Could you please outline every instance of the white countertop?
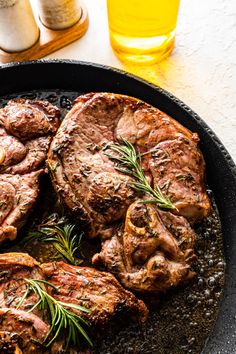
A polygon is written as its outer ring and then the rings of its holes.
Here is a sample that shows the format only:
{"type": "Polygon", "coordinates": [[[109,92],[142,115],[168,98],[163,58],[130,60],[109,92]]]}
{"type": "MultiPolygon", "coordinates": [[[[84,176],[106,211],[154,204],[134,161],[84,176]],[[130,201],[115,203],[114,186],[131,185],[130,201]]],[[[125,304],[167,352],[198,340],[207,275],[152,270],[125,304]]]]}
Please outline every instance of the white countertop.
{"type": "Polygon", "coordinates": [[[181,4],[178,23],[175,49],[171,56],[160,63],[151,67],[142,67],[138,68],[123,66],[112,52],[109,41],[105,0],[84,0],[89,12],[90,26],[84,37],[68,46],[52,54],[46,58],[65,58],[81,60],[104,64],[130,71],[168,90],[182,100],[201,116],[214,131],[225,145],[236,162],[236,1],[230,0],[181,0],[181,4]]]}

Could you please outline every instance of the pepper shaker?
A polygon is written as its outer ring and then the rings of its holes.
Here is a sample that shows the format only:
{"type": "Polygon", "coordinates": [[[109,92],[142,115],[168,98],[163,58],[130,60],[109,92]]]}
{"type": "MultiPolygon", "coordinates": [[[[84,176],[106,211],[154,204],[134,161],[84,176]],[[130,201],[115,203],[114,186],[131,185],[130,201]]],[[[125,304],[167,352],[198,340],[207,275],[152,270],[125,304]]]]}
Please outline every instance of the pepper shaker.
{"type": "Polygon", "coordinates": [[[34,45],[37,41],[39,37],[39,29],[36,23],[31,6],[29,0],[0,0],[0,48],[8,52],[17,52],[25,50],[29,48],[34,45]]]}
{"type": "Polygon", "coordinates": [[[47,27],[54,30],[58,30],[67,28],[72,26],[80,20],[82,13],[82,11],[79,0],[38,0],[38,6],[39,16],[42,23],[47,27]]]}

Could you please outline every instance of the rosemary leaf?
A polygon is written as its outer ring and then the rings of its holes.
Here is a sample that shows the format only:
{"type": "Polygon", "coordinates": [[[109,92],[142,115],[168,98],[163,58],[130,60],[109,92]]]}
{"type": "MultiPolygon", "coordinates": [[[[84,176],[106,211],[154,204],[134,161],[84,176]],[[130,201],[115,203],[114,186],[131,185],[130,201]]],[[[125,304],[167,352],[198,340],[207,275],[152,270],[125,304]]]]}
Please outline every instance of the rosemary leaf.
{"type": "MultiPolygon", "coordinates": [[[[141,165],[141,155],[136,153],[134,146],[128,141],[122,138],[122,144],[113,144],[108,147],[118,155],[106,154],[109,158],[117,164],[116,169],[121,172],[132,177],[138,181],[136,182],[129,183],[130,187],[141,193],[147,194],[152,197],[152,199],[142,201],[147,204],[150,203],[155,203],[160,207],[164,209],[176,209],[176,208],[169,198],[165,195],[163,193],[158,185],[157,185],[152,188],[149,182],[144,173],[143,169],[141,165]]],[[[149,153],[152,151],[150,149],[149,153]]]]}
{"type": "Polygon", "coordinates": [[[61,255],[65,260],[74,265],[81,263],[81,260],[77,259],[77,255],[81,245],[82,234],[78,235],[75,231],[75,225],[70,224],[66,218],[64,217],[59,218],[58,214],[52,214],[45,220],[41,224],[37,226],[36,230],[30,230],[21,242],[25,244],[34,240],[37,240],[41,242],[51,242],[57,251],[59,256],[61,255]]]}
{"type": "Polygon", "coordinates": [[[79,311],[83,313],[90,313],[90,310],[82,306],[75,304],[69,303],[65,303],[61,301],[56,299],[46,291],[46,286],[53,288],[56,292],[59,289],[52,284],[44,280],[40,279],[24,279],[27,284],[27,288],[25,293],[18,304],[17,309],[21,306],[27,297],[30,292],[34,292],[38,297],[38,302],[28,311],[31,312],[37,307],[44,311],[45,311],[49,314],[50,324],[50,328],[44,340],[44,346],[49,347],[58,337],[59,339],[63,331],[65,334],[66,341],[65,350],[72,345],[79,346],[79,337],[83,336],[90,346],[94,346],[92,342],[85,330],[84,326],[88,327],[89,323],[79,315],[76,313],[69,310],[74,309],[79,311]]]}

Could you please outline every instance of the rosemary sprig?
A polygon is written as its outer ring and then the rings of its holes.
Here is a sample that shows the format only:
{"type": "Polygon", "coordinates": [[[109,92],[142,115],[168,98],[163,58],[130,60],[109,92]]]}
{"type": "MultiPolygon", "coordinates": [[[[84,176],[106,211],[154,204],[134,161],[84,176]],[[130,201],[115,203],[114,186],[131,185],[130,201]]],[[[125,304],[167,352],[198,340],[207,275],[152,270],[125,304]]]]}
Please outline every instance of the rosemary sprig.
{"type": "Polygon", "coordinates": [[[23,279],[27,282],[27,287],[26,291],[18,304],[17,309],[21,306],[27,297],[30,292],[34,292],[38,297],[38,302],[28,311],[31,312],[38,307],[49,314],[50,322],[50,329],[45,338],[43,344],[48,347],[59,337],[62,331],[66,332],[65,333],[66,343],[65,350],[72,345],[79,346],[79,337],[82,335],[91,347],[93,345],[91,340],[82,325],[89,326],[88,322],[81,317],[77,314],[68,309],[74,309],[84,313],[90,313],[90,310],[82,306],[75,304],[69,303],[65,303],[56,299],[46,291],[46,285],[54,289],[54,291],[58,291],[58,288],[52,284],[44,280],[34,279],[23,279]]]}
{"type": "Polygon", "coordinates": [[[140,192],[150,195],[153,199],[145,200],[144,199],[143,203],[155,203],[160,207],[166,209],[176,209],[174,205],[168,197],[163,194],[159,186],[157,185],[152,188],[144,173],[143,169],[141,165],[141,156],[136,151],[133,145],[129,141],[122,139],[124,144],[113,144],[108,147],[112,150],[119,155],[115,156],[108,154],[106,155],[119,165],[115,168],[119,171],[136,179],[138,181],[130,183],[130,186],[134,189],[140,192]]]}
{"type": "Polygon", "coordinates": [[[77,265],[82,262],[76,256],[80,248],[81,244],[82,234],[78,235],[75,231],[75,225],[70,224],[65,217],[58,218],[60,217],[56,214],[51,214],[44,222],[37,226],[36,230],[29,231],[28,235],[22,240],[25,243],[36,239],[41,242],[51,242],[56,249],[58,253],[58,255],[62,255],[70,264],[77,265]]]}

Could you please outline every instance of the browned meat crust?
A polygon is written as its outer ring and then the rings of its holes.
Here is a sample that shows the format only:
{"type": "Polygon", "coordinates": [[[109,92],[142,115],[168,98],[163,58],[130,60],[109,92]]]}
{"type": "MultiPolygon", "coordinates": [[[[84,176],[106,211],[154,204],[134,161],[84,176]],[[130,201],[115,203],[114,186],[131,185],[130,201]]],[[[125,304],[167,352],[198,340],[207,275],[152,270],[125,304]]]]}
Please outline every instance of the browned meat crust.
{"type": "MultiPolygon", "coordinates": [[[[27,254],[21,253],[8,253],[0,255],[0,308],[11,307],[15,308],[19,303],[26,290],[26,284],[24,279],[30,278],[39,279],[44,279],[43,274],[40,268],[39,263],[27,254]]],[[[31,293],[21,307],[22,310],[27,310],[34,305],[37,301],[37,297],[35,294],[31,293]]],[[[38,315],[41,313],[38,309],[34,310],[34,314],[38,315]]]]}
{"type": "Polygon", "coordinates": [[[205,164],[201,152],[197,148],[195,142],[180,136],[173,140],[169,140],[163,141],[156,145],[152,144],[148,144],[150,149],[155,148],[154,152],[145,156],[145,161],[152,176],[154,185],[158,183],[162,191],[167,195],[168,195],[178,210],[178,214],[182,215],[191,221],[195,221],[207,216],[210,209],[210,203],[205,188],[205,164]]]}
{"type": "Polygon", "coordinates": [[[194,274],[191,270],[191,265],[196,258],[194,254],[195,234],[185,219],[180,216],[158,210],[154,205],[142,204],[139,200],[130,206],[127,212],[125,226],[117,229],[112,238],[103,241],[102,246],[102,251],[93,257],[93,264],[97,266],[104,266],[118,278],[125,287],[143,293],[157,293],[164,292],[168,289],[176,286],[192,278],[194,274]]]}
{"type": "MultiPolygon", "coordinates": [[[[92,268],[71,266],[63,262],[54,262],[41,265],[28,255],[21,253],[0,254],[0,349],[3,345],[13,348],[19,348],[24,353],[41,353],[42,348],[40,345],[43,341],[48,330],[47,317],[40,309],[34,309],[33,313],[28,313],[29,309],[39,300],[34,293],[30,293],[19,309],[15,309],[26,289],[26,283],[24,279],[43,279],[48,281],[58,287],[58,293],[47,285],[47,291],[59,300],[69,303],[73,303],[81,305],[92,310],[89,314],[79,312],[80,315],[89,321],[94,328],[101,333],[108,324],[118,319],[124,321],[125,323],[131,319],[141,322],[145,321],[148,315],[148,311],[144,303],[136,298],[133,294],[123,288],[111,274],[98,271],[92,268]]],[[[53,347],[44,352],[57,353],[61,353],[61,349],[63,345],[63,338],[60,338],[59,342],[54,342],[53,347]]]]}
{"type": "Polygon", "coordinates": [[[48,137],[40,137],[32,140],[26,141],[24,146],[27,151],[26,155],[22,160],[15,164],[6,168],[4,171],[4,173],[14,174],[18,174],[22,175],[26,173],[28,171],[36,171],[39,167],[43,166],[49,147],[51,141],[51,137],[47,136],[48,137]]]}
{"type": "Polygon", "coordinates": [[[39,175],[44,171],[39,169],[39,171],[33,172],[23,175],[0,174],[0,244],[6,240],[15,240],[17,233],[17,229],[23,226],[29,213],[34,205],[39,193],[39,175]]]}
{"type": "Polygon", "coordinates": [[[31,172],[39,168],[45,160],[49,145],[51,140],[51,136],[57,131],[59,124],[59,109],[46,101],[33,100],[33,101],[21,99],[16,101],[11,100],[4,108],[0,109],[0,145],[2,158],[0,158],[0,173],[23,174],[31,172]]]}
{"type": "Polygon", "coordinates": [[[117,94],[103,93],[90,93],[76,99],[75,104],[64,120],[52,142],[48,156],[48,165],[50,169],[55,189],[68,207],[79,220],[84,220],[90,237],[99,236],[102,240],[102,252],[93,258],[94,264],[98,266],[102,264],[105,268],[116,275],[125,287],[141,292],[160,292],[184,282],[193,276],[190,267],[195,257],[194,252],[195,236],[184,216],[192,223],[208,215],[211,207],[204,183],[205,175],[205,163],[198,147],[199,135],[191,132],[166,114],[142,101],[134,98],[117,94]],[[176,207],[172,212],[179,216],[159,210],[154,206],[141,205],[139,200],[140,196],[130,188],[129,184],[132,178],[117,171],[116,166],[106,154],[111,152],[108,145],[122,138],[128,140],[142,155],[142,167],[152,186],[159,185],[164,194],[168,196],[176,207]]]}
{"type": "Polygon", "coordinates": [[[127,208],[135,200],[135,195],[128,186],[130,178],[118,172],[115,168],[114,164],[107,156],[104,147],[122,137],[133,143],[140,152],[149,152],[143,159],[143,167],[151,180],[152,184],[158,183],[162,189],[173,201],[180,215],[183,215],[192,221],[200,219],[208,214],[210,207],[204,184],[205,167],[203,158],[197,146],[198,140],[197,134],[192,133],[163,112],[141,101],[131,97],[106,93],[96,93],[79,97],[71,111],[67,114],[54,139],[49,150],[48,161],[55,189],[72,212],[81,220],[85,220],[90,228],[90,237],[99,236],[110,237],[112,233],[112,223],[124,219],[127,208]]]}
{"type": "Polygon", "coordinates": [[[59,123],[58,119],[59,115],[59,109],[47,101],[37,100],[31,100],[20,99],[16,100],[10,100],[6,106],[0,111],[0,125],[3,126],[9,135],[13,135],[21,140],[27,140],[41,136],[52,135],[56,133],[59,123]]]}
{"type": "Polygon", "coordinates": [[[94,237],[103,232],[104,237],[109,237],[112,233],[112,229],[110,225],[122,218],[125,214],[127,208],[134,198],[134,192],[126,185],[131,179],[127,176],[123,175],[115,170],[114,165],[101,149],[109,142],[113,141],[117,110],[112,111],[113,103],[109,104],[106,99],[103,106],[104,110],[101,110],[95,105],[85,103],[86,109],[80,104],[88,98],[83,96],[69,113],[63,121],[57,135],[51,145],[47,162],[50,170],[55,188],[74,215],[89,225],[90,229],[90,236],[94,237]]]}
{"type": "Polygon", "coordinates": [[[0,353],[25,354],[30,354],[34,353],[41,354],[46,353],[44,346],[39,343],[42,343],[50,327],[37,316],[31,313],[25,311],[19,310],[12,308],[0,308],[0,321],[1,325],[0,330],[0,353]]]}
{"type": "MultiPolygon", "coordinates": [[[[63,262],[56,262],[52,263],[44,264],[41,267],[48,281],[54,285],[59,287],[59,291],[53,294],[54,297],[64,302],[72,302],[90,309],[90,314],[84,314],[91,324],[101,329],[112,321],[124,319],[126,321],[130,318],[139,322],[146,322],[148,312],[144,303],[136,298],[132,293],[124,289],[115,278],[114,276],[106,272],[101,272],[92,268],[86,267],[78,267],[67,264],[63,262]]],[[[51,288],[47,290],[54,292],[51,288]]]]}
{"type": "Polygon", "coordinates": [[[54,342],[52,346],[48,349],[42,344],[49,329],[49,325],[47,322],[47,314],[37,307],[30,314],[29,311],[37,302],[39,297],[34,293],[29,293],[27,297],[20,307],[20,309],[16,309],[26,290],[26,284],[25,279],[43,279],[45,278],[38,262],[26,253],[12,253],[0,254],[0,353],[29,354],[35,353],[54,354],[62,353],[63,341],[62,337],[59,341],[54,342]],[[3,348],[7,348],[7,351],[3,351],[3,348]]]}
{"type": "Polygon", "coordinates": [[[11,100],[4,108],[0,109],[0,213],[0,244],[6,240],[12,240],[16,237],[17,231],[25,222],[29,213],[34,205],[39,192],[39,177],[43,170],[38,169],[43,166],[51,140],[51,136],[56,132],[59,124],[59,110],[48,102],[35,100],[33,101],[20,99],[15,101],[11,100]]]}

